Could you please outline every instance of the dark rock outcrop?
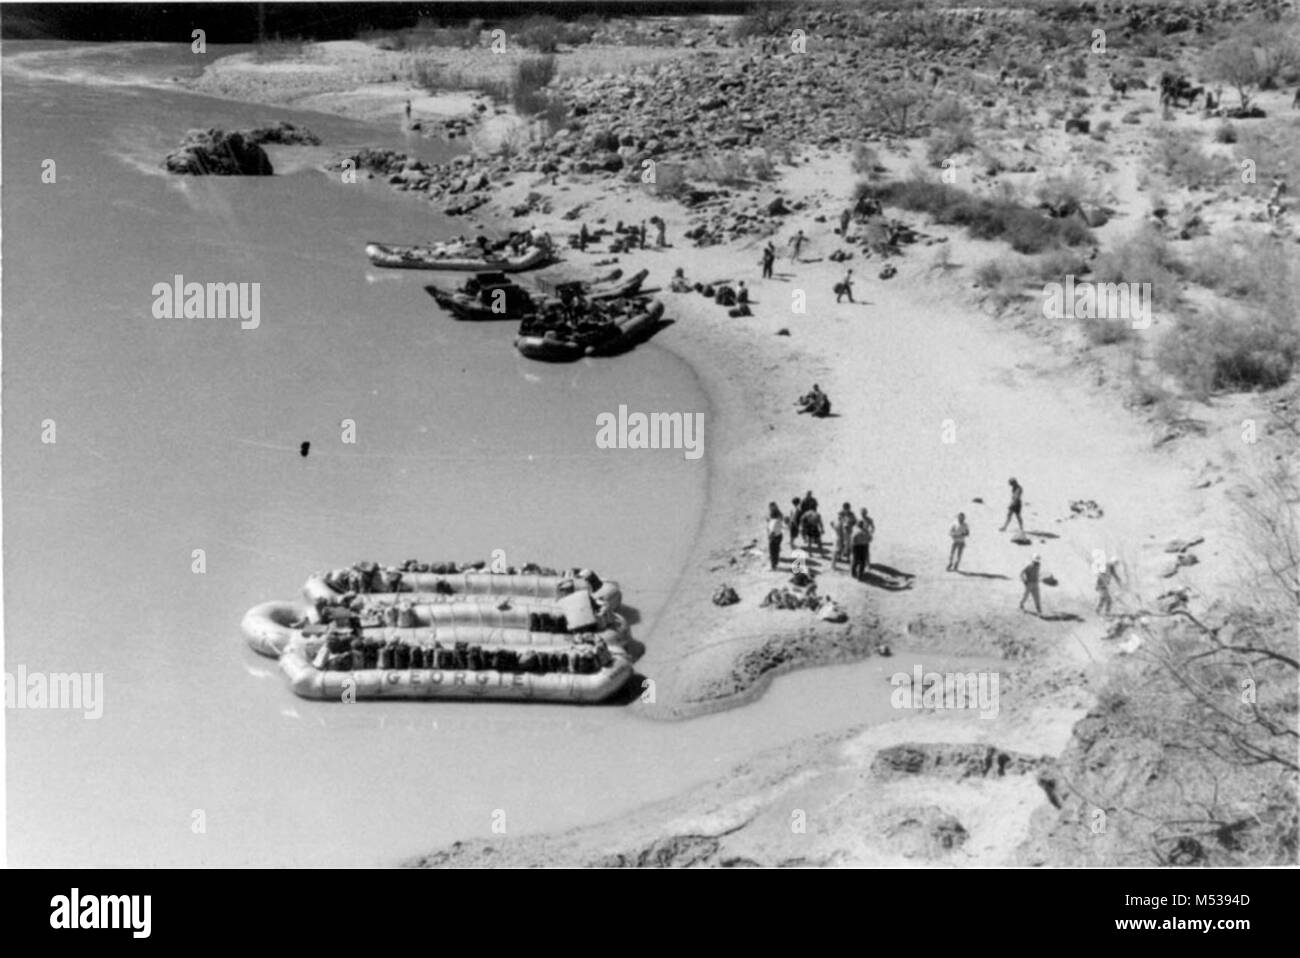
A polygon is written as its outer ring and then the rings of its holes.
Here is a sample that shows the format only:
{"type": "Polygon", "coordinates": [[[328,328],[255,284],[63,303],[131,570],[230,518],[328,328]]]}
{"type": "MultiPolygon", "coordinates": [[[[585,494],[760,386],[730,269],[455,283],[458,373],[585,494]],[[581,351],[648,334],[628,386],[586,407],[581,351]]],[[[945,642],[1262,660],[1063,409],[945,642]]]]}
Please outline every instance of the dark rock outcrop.
{"type": "Polygon", "coordinates": [[[228,133],[218,128],[212,128],[205,130],[189,130],[183,144],[166,157],[164,164],[168,172],[191,175],[247,175],[251,176],[272,175],[273,169],[267,153],[244,132],[236,131],[228,133]]]}

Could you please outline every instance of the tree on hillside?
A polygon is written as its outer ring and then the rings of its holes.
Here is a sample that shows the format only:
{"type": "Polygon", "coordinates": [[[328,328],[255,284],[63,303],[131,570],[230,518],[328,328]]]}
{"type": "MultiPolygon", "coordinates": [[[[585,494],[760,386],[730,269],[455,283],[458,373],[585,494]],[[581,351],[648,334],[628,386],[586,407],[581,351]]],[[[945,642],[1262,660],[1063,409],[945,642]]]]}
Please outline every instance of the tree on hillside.
{"type": "Polygon", "coordinates": [[[1279,78],[1300,65],[1300,47],[1293,29],[1256,20],[1241,27],[1211,48],[1202,61],[1203,72],[1209,79],[1227,84],[1234,88],[1239,96],[1241,109],[1247,109],[1253,90],[1273,88],[1279,78]]]}

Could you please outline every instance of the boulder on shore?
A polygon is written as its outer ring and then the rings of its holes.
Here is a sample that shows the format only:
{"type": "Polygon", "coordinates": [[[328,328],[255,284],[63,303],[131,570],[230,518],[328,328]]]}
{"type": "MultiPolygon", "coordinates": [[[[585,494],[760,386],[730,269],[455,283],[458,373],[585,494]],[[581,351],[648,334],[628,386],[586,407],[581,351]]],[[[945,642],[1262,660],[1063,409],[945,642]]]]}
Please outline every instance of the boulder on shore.
{"type": "Polygon", "coordinates": [[[171,173],[196,175],[273,175],[273,168],[265,151],[242,132],[236,131],[228,133],[216,128],[204,130],[189,130],[183,144],[167,156],[164,162],[165,168],[171,173]]]}

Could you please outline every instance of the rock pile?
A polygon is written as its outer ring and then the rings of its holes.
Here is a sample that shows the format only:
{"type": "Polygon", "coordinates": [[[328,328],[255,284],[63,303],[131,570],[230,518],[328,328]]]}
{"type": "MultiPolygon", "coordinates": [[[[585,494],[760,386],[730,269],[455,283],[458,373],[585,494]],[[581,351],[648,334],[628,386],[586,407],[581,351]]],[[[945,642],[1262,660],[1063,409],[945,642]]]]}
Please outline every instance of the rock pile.
{"type": "Polygon", "coordinates": [[[184,143],[165,157],[164,165],[168,172],[191,175],[273,175],[273,169],[266,152],[250,136],[251,131],[244,132],[236,131],[227,133],[217,127],[204,130],[189,130],[184,143]]]}

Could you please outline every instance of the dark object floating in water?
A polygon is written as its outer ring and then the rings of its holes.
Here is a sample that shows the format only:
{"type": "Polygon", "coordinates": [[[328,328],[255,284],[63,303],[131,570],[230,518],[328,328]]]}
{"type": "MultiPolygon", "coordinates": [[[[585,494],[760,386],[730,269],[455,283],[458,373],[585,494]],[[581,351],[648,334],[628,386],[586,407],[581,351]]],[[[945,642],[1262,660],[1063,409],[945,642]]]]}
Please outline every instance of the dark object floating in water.
{"type": "Polygon", "coordinates": [[[300,450],[300,455],[304,458],[308,456],[311,444],[308,440],[301,443],[300,450]]]}

